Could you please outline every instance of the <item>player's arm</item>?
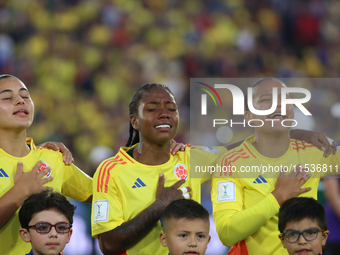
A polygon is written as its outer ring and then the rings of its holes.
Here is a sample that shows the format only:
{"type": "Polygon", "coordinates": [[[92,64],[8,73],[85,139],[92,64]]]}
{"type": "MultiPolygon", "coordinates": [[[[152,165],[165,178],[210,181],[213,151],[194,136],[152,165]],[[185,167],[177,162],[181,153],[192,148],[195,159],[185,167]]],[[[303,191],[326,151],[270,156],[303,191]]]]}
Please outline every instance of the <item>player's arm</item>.
{"type": "Polygon", "coordinates": [[[279,211],[279,205],[273,195],[271,193],[254,206],[244,210],[243,207],[243,186],[236,180],[230,179],[226,182],[225,179],[214,178],[212,181],[212,190],[213,214],[217,232],[222,243],[227,246],[231,246],[243,240],[254,233],[268,221],[272,217],[279,211]],[[235,185],[235,202],[221,202],[217,192],[218,186],[223,184],[228,185],[235,185]]]}
{"type": "MultiPolygon", "coordinates": [[[[135,217],[112,230],[98,235],[99,243],[101,250],[105,255],[118,253],[126,250],[132,247],[136,244],[149,233],[161,217],[167,205],[172,201],[183,198],[183,192],[177,189],[186,181],[182,179],[170,187],[164,188],[164,184],[165,182],[163,173],[161,175],[158,184],[156,196],[156,201],[135,217]]],[[[186,188],[190,191],[189,187],[186,188]]]]}
{"type": "Polygon", "coordinates": [[[46,186],[41,186],[54,178],[52,176],[42,179],[42,177],[50,171],[50,167],[46,168],[37,174],[38,170],[43,163],[39,160],[30,172],[23,172],[23,165],[20,161],[17,166],[17,170],[15,174],[14,181],[14,186],[3,195],[0,199],[0,230],[5,224],[9,220],[24,201],[29,195],[40,192],[43,190],[52,190],[54,189],[46,186]]]}
{"type": "Polygon", "coordinates": [[[192,178],[200,178],[201,182],[202,183],[212,178],[212,173],[213,175],[212,169],[216,169],[211,167],[216,167],[218,158],[224,155],[227,151],[224,146],[206,147],[208,146],[190,146],[190,173],[192,178]]]}
{"type": "Polygon", "coordinates": [[[60,158],[59,164],[63,168],[59,169],[64,171],[63,176],[63,181],[61,193],[78,201],[83,202],[92,203],[93,185],[93,179],[73,164],[67,166],[62,163],[60,158]]]}
{"type": "Polygon", "coordinates": [[[292,139],[302,140],[308,143],[314,144],[316,147],[323,151],[324,151],[324,157],[328,157],[331,153],[335,154],[336,152],[336,148],[337,144],[334,142],[330,142],[327,138],[326,134],[324,133],[313,131],[295,129],[290,131],[290,135],[292,139]]]}
{"type": "Polygon", "coordinates": [[[279,177],[276,184],[275,189],[272,193],[268,195],[258,203],[252,207],[243,210],[243,197],[244,193],[242,184],[237,179],[229,179],[224,185],[235,185],[235,202],[219,202],[218,191],[217,193],[218,186],[223,184],[223,179],[215,178],[213,180],[212,198],[214,211],[213,217],[214,216],[217,232],[221,240],[224,245],[231,246],[243,240],[257,231],[271,218],[278,213],[280,205],[286,200],[290,198],[295,197],[310,190],[310,188],[305,188],[301,189],[301,186],[310,178],[310,174],[304,176],[305,172],[293,172],[283,179],[284,171],[279,177]]]}
{"type": "MultiPolygon", "coordinates": [[[[333,141],[331,144],[324,133],[312,131],[297,129],[290,131],[291,138],[305,141],[308,143],[314,144],[316,146],[321,150],[324,151],[324,157],[328,157],[332,151],[334,155],[335,154],[337,145],[333,141]]],[[[178,143],[177,144],[175,140],[172,140],[171,143],[172,150],[172,154],[175,155],[179,150],[183,151],[184,150],[184,146],[182,143],[178,143]]],[[[226,146],[227,150],[230,150],[239,146],[243,143],[244,140],[242,140],[226,146]]]]}
{"type": "MultiPolygon", "coordinates": [[[[327,157],[332,153],[335,154],[337,144],[334,142],[330,143],[330,142],[325,134],[320,132],[297,129],[295,129],[290,131],[291,138],[299,140],[302,140],[308,143],[314,144],[316,147],[323,151],[324,151],[324,156],[327,157]]],[[[242,144],[244,140],[237,142],[226,146],[227,149],[230,150],[242,144]]]]}

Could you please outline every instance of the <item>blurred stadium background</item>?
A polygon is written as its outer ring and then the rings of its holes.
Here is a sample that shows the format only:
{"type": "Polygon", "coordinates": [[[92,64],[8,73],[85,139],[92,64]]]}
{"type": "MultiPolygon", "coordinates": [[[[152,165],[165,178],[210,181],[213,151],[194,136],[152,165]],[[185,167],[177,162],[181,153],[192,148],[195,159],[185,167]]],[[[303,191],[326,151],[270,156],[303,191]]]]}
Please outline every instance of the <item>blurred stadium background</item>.
{"type": "MultiPolygon", "coordinates": [[[[128,135],[128,105],[137,87],[148,82],[157,82],[169,86],[177,98],[181,116],[180,130],[176,140],[185,143],[189,141],[189,86],[191,77],[259,77],[270,76],[285,78],[305,77],[312,78],[338,78],[340,70],[340,2],[333,0],[203,0],[144,0],[140,1],[108,0],[5,0],[0,2],[0,74],[7,73],[18,76],[29,88],[36,107],[35,120],[27,135],[34,137],[36,144],[46,141],[62,141],[73,153],[77,165],[91,176],[101,160],[115,154],[120,146],[125,145],[128,135]]],[[[315,118],[315,130],[321,130],[340,143],[339,108],[334,108],[334,118],[328,118],[331,107],[340,100],[340,85],[333,85],[323,89],[312,84],[308,88],[312,93],[312,99],[307,106],[315,118]]],[[[96,254],[90,235],[90,206],[78,205],[76,222],[80,224],[65,254],[96,254]]],[[[222,254],[227,253],[216,244],[210,243],[210,254],[222,254]]],[[[209,209],[209,183],[206,186],[203,202],[209,209]]],[[[242,138],[247,134],[237,133],[242,138]]]]}

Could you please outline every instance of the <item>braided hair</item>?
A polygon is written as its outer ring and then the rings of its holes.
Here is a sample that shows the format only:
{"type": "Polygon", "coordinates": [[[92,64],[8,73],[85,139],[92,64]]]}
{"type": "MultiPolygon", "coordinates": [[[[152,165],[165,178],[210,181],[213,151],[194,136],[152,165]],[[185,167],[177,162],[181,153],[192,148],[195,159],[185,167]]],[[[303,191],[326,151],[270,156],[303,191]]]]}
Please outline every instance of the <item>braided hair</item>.
{"type": "MultiPolygon", "coordinates": [[[[161,88],[167,90],[172,96],[173,94],[170,89],[166,86],[161,84],[153,83],[147,83],[149,84],[145,84],[139,88],[133,97],[129,105],[129,115],[137,115],[138,113],[138,106],[140,101],[144,98],[145,94],[150,92],[150,90],[156,87],[161,88]]],[[[126,144],[126,147],[130,147],[135,144],[139,142],[139,131],[134,129],[130,120],[129,127],[129,136],[128,140],[126,144]]]]}

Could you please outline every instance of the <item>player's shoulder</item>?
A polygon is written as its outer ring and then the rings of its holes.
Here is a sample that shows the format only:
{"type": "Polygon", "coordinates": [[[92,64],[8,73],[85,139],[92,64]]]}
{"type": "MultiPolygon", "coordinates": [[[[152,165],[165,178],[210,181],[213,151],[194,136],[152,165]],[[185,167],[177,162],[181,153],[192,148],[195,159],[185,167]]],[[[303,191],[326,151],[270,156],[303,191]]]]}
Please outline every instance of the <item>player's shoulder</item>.
{"type": "Polygon", "coordinates": [[[63,161],[63,156],[62,152],[58,151],[55,151],[51,149],[43,147],[39,147],[35,145],[35,143],[31,137],[27,137],[26,140],[27,145],[30,147],[31,151],[29,155],[30,158],[35,158],[53,160],[56,162],[62,163],[63,161]]]}
{"type": "Polygon", "coordinates": [[[63,155],[62,152],[58,151],[55,151],[47,148],[41,147],[36,147],[31,151],[32,155],[33,156],[38,155],[40,157],[42,156],[47,157],[53,159],[58,159],[62,161],[63,161],[62,159],[63,155]]]}
{"type": "Polygon", "coordinates": [[[224,155],[221,156],[223,157],[233,155],[235,156],[240,155],[244,155],[253,153],[252,152],[252,147],[251,143],[250,143],[245,140],[243,143],[236,147],[226,151],[224,155]]]}
{"type": "Polygon", "coordinates": [[[194,152],[211,153],[217,153],[217,154],[221,153],[225,153],[227,151],[226,147],[222,146],[213,146],[211,147],[207,146],[203,146],[187,144],[186,147],[186,151],[190,152],[194,152]]]}
{"type": "Polygon", "coordinates": [[[96,173],[98,175],[104,174],[110,171],[111,175],[116,175],[123,169],[127,167],[131,167],[135,162],[131,157],[127,155],[124,149],[125,148],[120,148],[119,152],[115,155],[114,156],[109,158],[102,161],[98,167],[96,173]]]}
{"type": "Polygon", "coordinates": [[[292,139],[290,139],[290,144],[291,150],[300,152],[304,152],[308,151],[308,152],[312,151],[316,151],[320,153],[324,153],[320,150],[313,144],[308,143],[302,140],[292,139]]]}

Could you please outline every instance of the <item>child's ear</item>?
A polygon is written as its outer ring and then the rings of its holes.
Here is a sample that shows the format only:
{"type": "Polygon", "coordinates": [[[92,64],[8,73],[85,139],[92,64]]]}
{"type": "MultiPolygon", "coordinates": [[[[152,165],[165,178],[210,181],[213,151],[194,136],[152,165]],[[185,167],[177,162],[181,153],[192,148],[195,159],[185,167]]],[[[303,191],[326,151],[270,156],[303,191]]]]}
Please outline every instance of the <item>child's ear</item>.
{"type": "Polygon", "coordinates": [[[322,245],[323,247],[326,243],[329,233],[330,233],[329,230],[325,230],[327,231],[322,232],[322,237],[323,235],[322,240],[322,245]]]}
{"type": "Polygon", "coordinates": [[[71,228],[68,234],[68,238],[66,242],[67,243],[69,243],[73,230],[72,228],[71,228]]]}
{"type": "Polygon", "coordinates": [[[208,244],[210,242],[211,238],[210,234],[209,237],[208,244]]]}
{"type": "Polygon", "coordinates": [[[27,229],[23,228],[22,227],[19,231],[20,236],[24,242],[29,243],[30,241],[30,235],[27,229]]]}
{"type": "Polygon", "coordinates": [[[162,231],[159,236],[160,241],[163,247],[167,247],[168,245],[167,246],[166,236],[162,231]]]}
{"type": "Polygon", "coordinates": [[[278,236],[281,241],[282,244],[285,249],[287,248],[286,245],[285,240],[284,242],[284,238],[282,234],[279,234],[278,236]]]}

